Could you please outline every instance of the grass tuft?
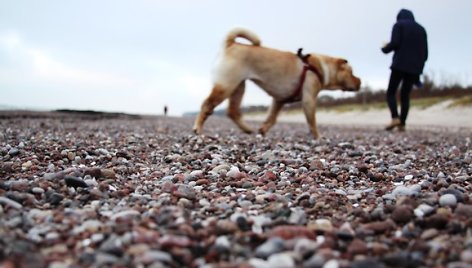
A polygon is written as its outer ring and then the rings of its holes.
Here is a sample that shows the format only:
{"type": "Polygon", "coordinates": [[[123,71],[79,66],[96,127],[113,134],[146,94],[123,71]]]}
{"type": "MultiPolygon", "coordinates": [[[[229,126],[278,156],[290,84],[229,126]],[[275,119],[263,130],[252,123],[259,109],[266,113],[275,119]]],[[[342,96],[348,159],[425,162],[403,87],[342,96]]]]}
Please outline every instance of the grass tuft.
{"type": "Polygon", "coordinates": [[[455,107],[467,107],[472,106],[472,95],[468,95],[470,96],[464,96],[454,100],[448,107],[450,108],[455,107]]]}

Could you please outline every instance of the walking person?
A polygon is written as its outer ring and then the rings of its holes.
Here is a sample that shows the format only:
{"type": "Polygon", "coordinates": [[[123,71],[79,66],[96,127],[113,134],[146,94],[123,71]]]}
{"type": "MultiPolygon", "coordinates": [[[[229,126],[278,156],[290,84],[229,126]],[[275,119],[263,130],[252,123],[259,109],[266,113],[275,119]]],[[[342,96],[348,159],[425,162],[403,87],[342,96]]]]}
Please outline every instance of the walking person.
{"type": "Polygon", "coordinates": [[[397,20],[393,27],[390,42],[385,45],[381,50],[386,54],[394,51],[392,63],[390,67],[391,73],[386,96],[387,101],[391,114],[392,121],[386,128],[386,130],[392,130],[397,127],[400,131],[404,131],[409,109],[411,91],[414,84],[419,84],[419,76],[422,74],[425,63],[428,57],[427,35],[425,30],[420,24],[415,21],[413,13],[409,10],[405,9],[401,9],[397,16],[397,20]],[[401,106],[400,117],[397,109],[396,92],[401,82],[401,87],[400,96],[401,106]]]}

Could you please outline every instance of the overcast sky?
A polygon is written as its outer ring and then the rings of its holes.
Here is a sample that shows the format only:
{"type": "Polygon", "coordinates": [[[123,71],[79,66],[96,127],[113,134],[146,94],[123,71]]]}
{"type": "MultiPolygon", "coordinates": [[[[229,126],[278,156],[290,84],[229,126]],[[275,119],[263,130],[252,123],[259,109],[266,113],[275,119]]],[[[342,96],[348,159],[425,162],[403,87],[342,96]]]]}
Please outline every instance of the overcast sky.
{"type": "MultiPolygon", "coordinates": [[[[164,105],[168,105],[171,115],[179,115],[188,111],[197,111],[211,88],[211,71],[225,35],[234,26],[246,27],[260,36],[263,45],[283,50],[295,51],[301,46],[306,51],[347,58],[365,85],[375,88],[386,88],[392,56],[381,53],[380,48],[389,39],[396,15],[402,7],[412,10],[416,18],[427,30],[430,54],[425,70],[436,82],[472,84],[471,0],[420,0],[414,1],[344,0],[319,1],[253,0],[213,1],[153,0],[117,0],[43,1],[0,0],[0,105],[22,108],[49,109],[87,109],[146,114],[161,114],[164,105]]],[[[254,86],[249,86],[242,104],[270,104],[270,97],[254,86]]]]}

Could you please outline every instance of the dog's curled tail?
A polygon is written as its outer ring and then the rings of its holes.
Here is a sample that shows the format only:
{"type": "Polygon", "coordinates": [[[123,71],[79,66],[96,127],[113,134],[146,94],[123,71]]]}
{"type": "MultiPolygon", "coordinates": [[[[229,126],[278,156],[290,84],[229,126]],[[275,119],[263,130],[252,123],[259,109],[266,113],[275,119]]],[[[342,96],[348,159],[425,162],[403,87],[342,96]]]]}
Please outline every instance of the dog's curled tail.
{"type": "Polygon", "coordinates": [[[244,38],[248,40],[255,46],[260,46],[261,42],[258,36],[254,33],[246,29],[242,28],[235,28],[228,33],[226,37],[225,42],[224,44],[226,48],[230,46],[235,43],[235,39],[239,37],[240,37],[244,38]]]}

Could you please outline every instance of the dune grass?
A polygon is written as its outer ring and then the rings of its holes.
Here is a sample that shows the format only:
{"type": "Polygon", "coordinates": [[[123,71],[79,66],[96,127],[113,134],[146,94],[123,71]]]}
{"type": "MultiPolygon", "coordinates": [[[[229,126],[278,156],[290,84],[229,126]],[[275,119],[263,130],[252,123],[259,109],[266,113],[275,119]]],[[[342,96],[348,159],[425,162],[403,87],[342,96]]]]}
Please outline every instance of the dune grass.
{"type": "Polygon", "coordinates": [[[472,95],[468,95],[470,96],[464,96],[456,99],[447,107],[472,107],[472,95]]]}

